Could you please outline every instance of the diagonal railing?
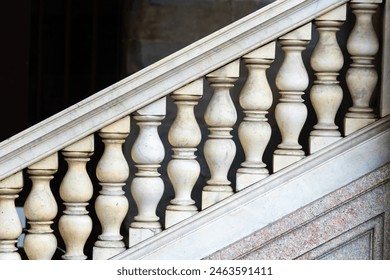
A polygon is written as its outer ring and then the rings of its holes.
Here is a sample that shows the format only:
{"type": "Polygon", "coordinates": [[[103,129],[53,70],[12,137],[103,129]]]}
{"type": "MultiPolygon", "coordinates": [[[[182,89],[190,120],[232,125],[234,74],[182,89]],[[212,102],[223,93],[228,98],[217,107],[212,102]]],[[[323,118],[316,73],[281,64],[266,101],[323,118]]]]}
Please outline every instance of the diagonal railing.
{"type": "Polygon", "coordinates": [[[3,179],[60,149],[131,113],[189,83],[259,47],[304,24],[346,2],[348,0],[331,0],[327,1],[309,0],[279,0],[256,12],[210,35],[150,66],[130,76],[63,111],[12,137],[0,143],[0,179],[3,179]]]}

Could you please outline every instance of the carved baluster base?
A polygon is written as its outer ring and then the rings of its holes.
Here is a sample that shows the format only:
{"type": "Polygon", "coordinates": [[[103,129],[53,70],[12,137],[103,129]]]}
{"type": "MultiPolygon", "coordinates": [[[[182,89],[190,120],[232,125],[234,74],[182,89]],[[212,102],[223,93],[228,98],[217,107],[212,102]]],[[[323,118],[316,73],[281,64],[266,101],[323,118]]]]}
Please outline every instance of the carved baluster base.
{"type": "Polygon", "coordinates": [[[84,253],[83,249],[86,242],[92,230],[93,223],[91,218],[88,216],[88,212],[86,209],[89,203],[62,203],[66,206],[66,210],[63,211],[64,215],[60,217],[59,224],[59,231],[64,240],[66,248],[66,252],[61,258],[65,260],[86,260],[87,256],[84,253]]]}
{"type": "Polygon", "coordinates": [[[278,150],[277,149],[274,153],[273,158],[273,172],[276,172],[294,163],[299,161],[304,158],[305,158],[305,155],[293,155],[277,154],[278,150]]]}
{"type": "Polygon", "coordinates": [[[309,148],[310,154],[312,154],[328,146],[341,139],[343,138],[339,136],[338,137],[320,136],[309,136],[309,148]]]}
{"type": "MultiPolygon", "coordinates": [[[[138,215],[134,217],[134,222],[130,224],[129,233],[129,247],[133,246],[149,238],[162,231],[158,216],[156,214],[157,205],[163,194],[164,186],[163,180],[158,177],[152,177],[153,174],[160,174],[156,171],[159,165],[156,165],[150,169],[150,177],[138,177],[134,178],[131,187],[132,194],[135,200],[138,201],[138,215]]],[[[139,169],[144,167],[140,165],[136,165],[139,169]]],[[[136,173],[136,177],[140,175],[140,173],[136,173]]],[[[144,172],[147,172],[145,168],[144,172]]]]}
{"type": "Polygon", "coordinates": [[[378,119],[374,118],[361,119],[355,118],[351,118],[345,117],[344,120],[344,135],[346,136],[368,125],[376,121],[378,119]]]}
{"type": "Polygon", "coordinates": [[[126,245],[122,242],[119,245],[117,241],[110,242],[108,241],[97,241],[94,246],[93,249],[93,259],[96,260],[106,260],[125,251],[127,249],[123,247],[126,245]]]}
{"type": "MultiPolygon", "coordinates": [[[[24,246],[29,259],[32,260],[50,260],[54,254],[57,248],[57,240],[54,234],[50,233],[38,233],[30,234],[33,233],[30,229],[28,234],[27,234],[24,240],[24,246]]],[[[48,228],[52,222],[46,224],[48,228]]],[[[33,226],[32,222],[29,223],[33,226]]]]}
{"type": "Polygon", "coordinates": [[[249,173],[248,170],[242,170],[238,169],[236,177],[236,191],[240,191],[253,184],[269,176],[269,174],[268,170],[264,169],[265,170],[253,170],[253,173],[249,173]]]}
{"type": "Polygon", "coordinates": [[[182,206],[182,207],[178,205],[168,205],[167,208],[166,213],[165,224],[165,228],[171,227],[175,224],[180,222],[198,213],[198,210],[196,206],[182,206]]]}
{"type": "Polygon", "coordinates": [[[230,187],[218,186],[207,186],[203,189],[202,194],[202,210],[226,198],[234,194],[230,187]]]}
{"type": "Polygon", "coordinates": [[[161,232],[161,227],[157,228],[135,228],[131,227],[129,230],[129,247],[131,247],[147,239],[148,239],[161,232]]]}
{"type": "MultiPolygon", "coordinates": [[[[200,167],[194,154],[197,149],[195,148],[173,148],[174,154],[171,161],[169,162],[167,170],[172,182],[177,189],[175,190],[176,194],[174,199],[172,199],[166,209],[165,216],[165,228],[168,228],[198,213],[198,209],[195,205],[195,201],[191,197],[192,188],[198,178],[200,171],[200,167]]],[[[193,138],[195,138],[195,132],[193,132],[193,138]]],[[[197,141],[195,142],[200,142],[200,136],[197,141]]]]}
{"type": "MultiPolygon", "coordinates": [[[[107,213],[110,215],[116,214],[116,216],[111,216],[110,221],[112,223],[120,224],[120,223],[125,215],[123,212],[128,210],[128,205],[127,198],[124,197],[124,193],[122,190],[122,185],[124,184],[118,183],[119,184],[112,183],[110,184],[106,183],[106,189],[109,184],[109,191],[105,190],[105,188],[100,192],[101,196],[98,197],[95,203],[95,208],[98,204],[101,211],[109,211],[113,213],[107,213]]],[[[93,249],[93,260],[105,260],[110,258],[126,250],[125,245],[123,241],[123,236],[118,233],[116,228],[110,227],[106,232],[99,235],[98,239],[95,243],[93,249]]],[[[106,230],[108,227],[105,223],[106,230]]]]}
{"type": "Polygon", "coordinates": [[[17,240],[0,240],[0,260],[21,260],[21,257],[17,250],[18,250],[16,246],[17,242],[17,240]]]}

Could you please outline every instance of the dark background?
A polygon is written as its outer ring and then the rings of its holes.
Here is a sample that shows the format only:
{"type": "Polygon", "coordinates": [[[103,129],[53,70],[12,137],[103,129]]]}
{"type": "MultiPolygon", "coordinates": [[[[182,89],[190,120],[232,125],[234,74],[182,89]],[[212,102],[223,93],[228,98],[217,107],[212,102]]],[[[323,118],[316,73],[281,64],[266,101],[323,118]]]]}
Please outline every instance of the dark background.
{"type": "Polygon", "coordinates": [[[1,98],[0,107],[0,142],[5,139],[54,114],[121,79],[228,24],[273,1],[266,0],[126,0],[22,0],[18,1],[3,1],[0,5],[0,72],[1,98]]]}

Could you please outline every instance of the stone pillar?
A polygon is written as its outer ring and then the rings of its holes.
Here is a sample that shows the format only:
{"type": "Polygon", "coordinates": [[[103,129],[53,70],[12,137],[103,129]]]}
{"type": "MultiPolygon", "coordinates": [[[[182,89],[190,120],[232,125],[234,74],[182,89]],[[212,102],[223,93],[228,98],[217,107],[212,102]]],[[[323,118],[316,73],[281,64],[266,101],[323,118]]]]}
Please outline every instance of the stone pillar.
{"type": "Polygon", "coordinates": [[[21,171],[0,181],[0,260],[20,260],[21,257],[16,246],[18,239],[22,232],[22,225],[16,210],[15,203],[15,199],[19,197],[18,195],[21,191],[23,187],[23,173],[21,171]]]}
{"type": "Polygon", "coordinates": [[[201,140],[201,132],[194,114],[194,108],[203,94],[203,79],[199,79],[175,91],[171,95],[177,107],[177,115],[169,131],[168,138],[169,142],[172,146],[173,153],[172,158],[167,167],[168,175],[175,191],[175,197],[170,202],[166,210],[165,227],[167,228],[199,212],[194,201],[191,197],[192,190],[200,174],[200,166],[196,159],[195,153],[201,140]]]}
{"type": "Polygon", "coordinates": [[[256,182],[268,176],[269,172],[265,164],[262,160],[264,152],[268,144],[271,137],[271,127],[267,121],[266,115],[273,102],[273,96],[266,75],[266,71],[275,58],[275,41],[247,54],[243,56],[245,64],[248,69],[248,76],[245,84],[240,94],[240,104],[245,114],[243,121],[239,126],[238,131],[239,138],[245,154],[245,161],[241,163],[241,168],[238,169],[236,177],[236,191],[239,191],[256,182]]]}
{"type": "Polygon", "coordinates": [[[231,182],[227,179],[227,175],[236,153],[236,147],[230,132],[237,119],[237,112],[230,96],[230,90],[239,76],[239,59],[228,64],[207,75],[206,77],[214,91],[211,99],[206,109],[204,117],[209,130],[209,134],[208,139],[205,143],[204,148],[204,155],[212,177],[207,181],[207,185],[203,188],[202,195],[202,210],[233,194],[233,190],[231,186],[231,182]]]}
{"type": "Polygon", "coordinates": [[[381,0],[352,0],[351,5],[352,11],[356,17],[355,25],[347,41],[347,50],[351,56],[352,62],[346,74],[346,80],[349,91],[351,95],[353,104],[349,109],[344,119],[344,134],[348,135],[373,122],[377,119],[372,108],[370,106],[370,102],[378,80],[378,75],[373,62],[379,48],[379,42],[372,23],[372,16],[376,11],[381,0]]]}
{"type": "Polygon", "coordinates": [[[131,184],[131,192],[137,206],[138,211],[138,215],[134,217],[134,222],[130,225],[129,234],[129,246],[133,246],[138,243],[162,231],[159,218],[156,214],[156,209],[164,191],[164,183],[160,176],[158,169],[165,156],[165,150],[157,129],[166,114],[166,99],[165,97],[139,110],[133,115],[139,128],[139,134],[132,148],[131,153],[132,158],[135,163],[138,170],[131,184]]]}
{"type": "Polygon", "coordinates": [[[278,145],[278,149],[274,151],[273,162],[273,171],[276,172],[285,167],[300,160],[306,156],[301,146],[298,142],[298,139],[307,117],[307,109],[302,98],[302,96],[308,85],[309,81],[308,75],[303,62],[301,53],[305,48],[311,38],[311,22],[279,38],[282,48],[285,53],[285,57],[276,77],[276,84],[281,96],[275,110],[275,116],[282,138],[282,142],[278,145]]]}
{"type": "Polygon", "coordinates": [[[345,4],[319,17],[315,20],[315,24],[319,33],[319,39],[315,48],[312,54],[310,62],[317,78],[312,87],[310,93],[310,98],[317,117],[317,122],[310,134],[309,143],[309,153],[311,154],[319,150],[340,139],[341,135],[335,122],[335,118],[343,98],[343,91],[337,78],[344,63],[344,58],[336,38],[336,33],[346,19],[346,4],[345,4]]]}
{"type": "Polygon", "coordinates": [[[93,250],[93,259],[107,259],[124,251],[126,246],[123,241],[123,237],[120,233],[121,225],[127,214],[129,204],[122,187],[124,186],[129,175],[129,167],[122,150],[122,145],[130,132],[130,116],[127,116],[105,127],[98,132],[105,146],[104,152],[97,165],[96,174],[102,188],[95,202],[96,213],[102,226],[102,232],[98,237],[98,241],[96,241],[93,250]]]}
{"type": "Polygon", "coordinates": [[[54,153],[46,158],[28,167],[27,172],[32,182],[32,189],[28,196],[24,205],[24,212],[30,226],[27,234],[24,240],[24,248],[28,258],[31,260],[50,260],[53,256],[57,248],[57,240],[51,228],[53,221],[57,214],[58,210],[57,203],[50,189],[50,182],[54,177],[53,175],[57,172],[58,166],[58,153],[54,153]]]}
{"type": "Polygon", "coordinates": [[[89,176],[86,170],[86,165],[94,151],[94,135],[90,135],[63,149],[62,153],[68,164],[68,169],[60,185],[60,195],[66,207],[59,221],[59,231],[65,243],[66,251],[62,258],[68,260],[83,260],[87,258],[83,251],[86,242],[92,230],[92,221],[88,214],[87,207],[93,194],[93,186],[89,176]]]}

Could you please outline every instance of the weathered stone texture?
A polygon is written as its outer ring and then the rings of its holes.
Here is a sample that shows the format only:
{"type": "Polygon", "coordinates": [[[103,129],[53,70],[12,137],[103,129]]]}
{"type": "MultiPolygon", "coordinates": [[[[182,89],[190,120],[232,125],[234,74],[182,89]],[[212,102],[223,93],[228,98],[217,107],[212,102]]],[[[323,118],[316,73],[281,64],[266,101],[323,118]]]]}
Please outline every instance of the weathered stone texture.
{"type": "Polygon", "coordinates": [[[293,213],[208,257],[208,259],[364,259],[389,259],[390,255],[389,201],[390,193],[390,163],[371,173],[293,213]]]}

